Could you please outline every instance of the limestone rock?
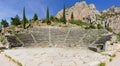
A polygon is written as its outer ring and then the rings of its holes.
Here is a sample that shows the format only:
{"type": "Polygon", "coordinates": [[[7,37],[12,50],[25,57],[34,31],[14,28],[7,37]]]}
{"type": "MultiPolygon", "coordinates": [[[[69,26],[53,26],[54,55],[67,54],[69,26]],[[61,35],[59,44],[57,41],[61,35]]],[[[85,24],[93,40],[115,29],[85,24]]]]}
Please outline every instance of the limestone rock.
{"type": "Polygon", "coordinates": [[[112,18],[111,19],[112,22],[110,22],[110,26],[112,30],[116,33],[119,33],[120,31],[120,25],[119,27],[120,23],[120,16],[112,18]]]}
{"type": "MultiPolygon", "coordinates": [[[[77,20],[85,20],[83,19],[89,16],[91,16],[95,17],[95,15],[101,15],[99,11],[95,9],[97,8],[93,5],[95,4],[89,4],[89,5],[85,3],[87,2],[83,1],[82,2],[78,2],[73,6],[71,7],[66,9],[66,19],[68,20],[72,19],[70,18],[71,16],[72,11],[74,15],[74,19],[77,20]]],[[[62,10],[58,12],[56,16],[57,18],[61,18],[63,13],[63,8],[62,10]]]]}
{"type": "Polygon", "coordinates": [[[120,32],[120,25],[119,27],[120,23],[120,7],[113,6],[108,9],[103,11],[102,12],[102,16],[105,16],[105,19],[103,21],[104,24],[105,22],[109,24],[108,25],[112,30],[113,32],[118,33],[120,32]]]}
{"type": "Polygon", "coordinates": [[[102,11],[105,12],[112,14],[119,13],[120,11],[120,7],[113,6],[109,8],[109,9],[102,11]]]}

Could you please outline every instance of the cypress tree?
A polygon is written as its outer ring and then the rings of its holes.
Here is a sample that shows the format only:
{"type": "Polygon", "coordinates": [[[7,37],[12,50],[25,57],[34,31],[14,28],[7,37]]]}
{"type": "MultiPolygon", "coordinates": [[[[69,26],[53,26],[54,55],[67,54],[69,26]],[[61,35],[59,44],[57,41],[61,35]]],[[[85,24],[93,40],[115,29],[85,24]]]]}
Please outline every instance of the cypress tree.
{"type": "Polygon", "coordinates": [[[22,24],[24,29],[26,29],[26,25],[27,19],[25,13],[25,6],[23,9],[23,15],[22,24]]]}
{"type": "Polygon", "coordinates": [[[65,12],[66,8],[64,3],[63,14],[63,23],[66,24],[66,14],[65,12]]]}
{"type": "Polygon", "coordinates": [[[74,21],[74,16],[72,11],[71,16],[71,21],[74,21]]]}
{"type": "Polygon", "coordinates": [[[35,21],[38,20],[38,15],[35,13],[33,17],[34,22],[35,21]]]}
{"type": "Polygon", "coordinates": [[[47,24],[51,24],[50,20],[49,19],[49,8],[47,6],[46,16],[46,20],[47,24]]]}
{"type": "Polygon", "coordinates": [[[2,29],[2,25],[0,21],[0,31],[2,29]]]}

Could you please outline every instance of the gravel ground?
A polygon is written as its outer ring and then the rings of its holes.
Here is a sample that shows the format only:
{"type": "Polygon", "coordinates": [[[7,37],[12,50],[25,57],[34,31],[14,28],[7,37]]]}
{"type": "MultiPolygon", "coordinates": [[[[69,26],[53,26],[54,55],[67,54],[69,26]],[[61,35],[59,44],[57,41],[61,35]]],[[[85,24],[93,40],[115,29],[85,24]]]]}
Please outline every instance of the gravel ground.
{"type": "Polygon", "coordinates": [[[104,56],[100,54],[86,49],[74,48],[18,48],[20,49],[5,50],[5,53],[10,56],[14,59],[22,63],[23,65],[24,66],[96,66],[101,62],[108,61],[109,59],[109,57],[108,56],[104,56]]]}

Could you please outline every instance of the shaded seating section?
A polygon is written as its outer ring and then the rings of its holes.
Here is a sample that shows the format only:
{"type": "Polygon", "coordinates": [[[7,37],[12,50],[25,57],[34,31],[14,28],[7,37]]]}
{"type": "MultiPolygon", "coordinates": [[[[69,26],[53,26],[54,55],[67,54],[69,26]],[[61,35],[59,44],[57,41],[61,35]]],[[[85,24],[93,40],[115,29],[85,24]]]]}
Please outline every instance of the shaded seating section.
{"type": "Polygon", "coordinates": [[[24,46],[28,46],[33,43],[34,43],[33,39],[31,35],[32,34],[26,33],[22,33],[20,34],[15,34],[18,39],[19,37],[19,41],[20,39],[24,44],[24,46]]]}
{"type": "Polygon", "coordinates": [[[8,36],[10,35],[6,36],[5,37],[7,41],[5,42],[9,43],[7,48],[18,47],[22,46],[22,45],[17,39],[15,36],[8,36]]]}
{"type": "Polygon", "coordinates": [[[95,44],[104,44],[99,46],[100,45],[96,45],[98,46],[100,50],[105,50],[105,43],[106,41],[110,41],[112,37],[110,36],[112,35],[106,35],[108,36],[104,36],[100,38],[100,39],[95,42],[95,44]]]}

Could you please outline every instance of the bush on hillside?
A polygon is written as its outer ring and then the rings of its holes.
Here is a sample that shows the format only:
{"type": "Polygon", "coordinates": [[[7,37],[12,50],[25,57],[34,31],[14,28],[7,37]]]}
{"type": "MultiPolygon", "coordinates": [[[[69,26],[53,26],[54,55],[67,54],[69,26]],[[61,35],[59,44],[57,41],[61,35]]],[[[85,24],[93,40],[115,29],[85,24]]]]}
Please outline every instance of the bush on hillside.
{"type": "Polygon", "coordinates": [[[5,39],[5,37],[4,36],[0,36],[0,40],[2,43],[5,39]]]}
{"type": "Polygon", "coordinates": [[[108,27],[106,27],[107,30],[111,32],[113,31],[112,28],[108,27]]]}
{"type": "Polygon", "coordinates": [[[97,28],[93,25],[92,25],[85,27],[85,29],[95,29],[97,28]]]}
{"type": "Polygon", "coordinates": [[[73,21],[74,20],[70,21],[71,24],[75,24],[79,26],[88,25],[88,24],[80,20],[75,20],[73,21]]]}
{"type": "Polygon", "coordinates": [[[101,62],[98,66],[106,66],[106,63],[105,62],[101,62]]]}
{"type": "Polygon", "coordinates": [[[55,22],[62,22],[61,19],[57,18],[58,17],[51,16],[50,19],[50,21],[55,22]]]}
{"type": "Polygon", "coordinates": [[[15,17],[11,17],[11,25],[13,25],[17,26],[21,24],[20,18],[17,14],[15,17]]]}
{"type": "Polygon", "coordinates": [[[15,30],[16,26],[15,25],[11,25],[9,28],[12,30],[15,30]]]}
{"type": "Polygon", "coordinates": [[[101,24],[97,24],[97,28],[99,29],[103,29],[103,26],[101,24]]]}
{"type": "Polygon", "coordinates": [[[118,33],[117,36],[118,41],[120,41],[120,33],[118,33]]]}

